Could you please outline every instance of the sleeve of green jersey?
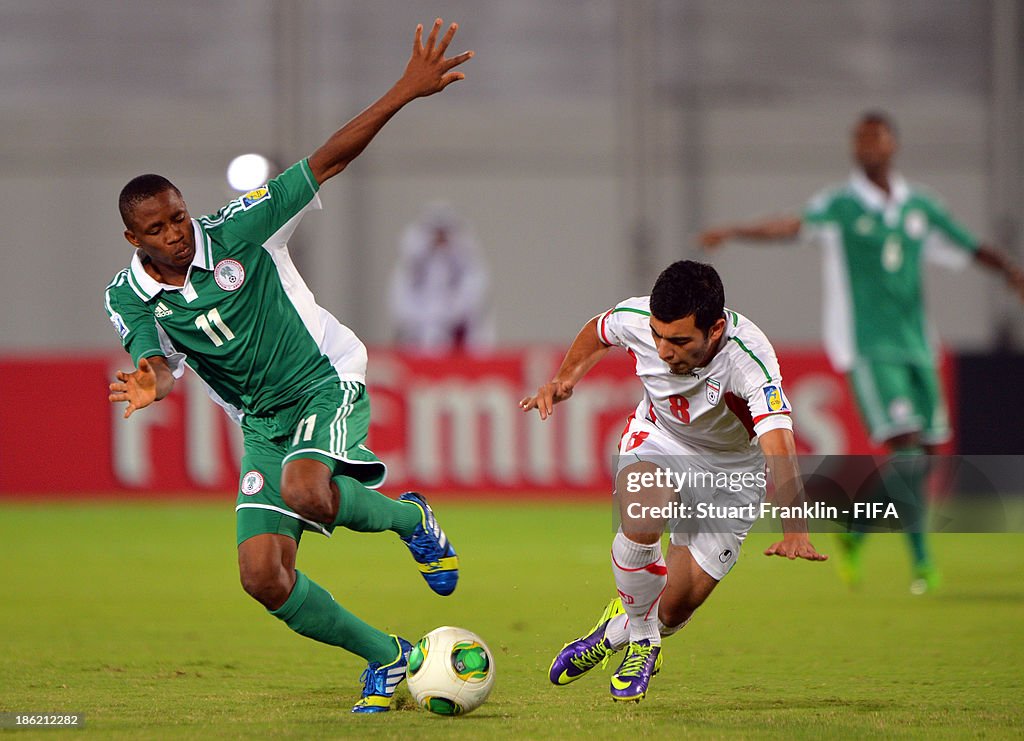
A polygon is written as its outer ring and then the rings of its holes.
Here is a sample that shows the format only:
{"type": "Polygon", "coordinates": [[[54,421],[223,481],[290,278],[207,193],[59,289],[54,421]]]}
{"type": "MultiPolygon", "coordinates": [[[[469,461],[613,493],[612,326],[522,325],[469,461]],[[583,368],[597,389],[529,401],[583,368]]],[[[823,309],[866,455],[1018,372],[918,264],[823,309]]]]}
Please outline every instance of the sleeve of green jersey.
{"type": "Polygon", "coordinates": [[[125,285],[107,288],[105,306],[109,318],[120,338],[123,346],[137,366],[140,358],[165,355],[161,346],[154,316],[149,306],[136,298],[125,285]]]}
{"type": "Polygon", "coordinates": [[[299,216],[310,208],[319,208],[318,184],[309,167],[308,160],[302,160],[289,168],[266,184],[232,201],[208,220],[210,224],[221,228],[237,238],[265,246],[274,246],[285,243],[297,224],[299,216]]]}
{"type": "Polygon", "coordinates": [[[979,241],[968,229],[952,218],[944,204],[936,198],[927,199],[929,211],[930,228],[940,233],[949,243],[972,253],[978,249],[979,241]]]}
{"type": "Polygon", "coordinates": [[[802,224],[810,226],[819,226],[835,220],[833,210],[834,198],[832,188],[818,193],[809,200],[804,209],[801,215],[802,224]]]}

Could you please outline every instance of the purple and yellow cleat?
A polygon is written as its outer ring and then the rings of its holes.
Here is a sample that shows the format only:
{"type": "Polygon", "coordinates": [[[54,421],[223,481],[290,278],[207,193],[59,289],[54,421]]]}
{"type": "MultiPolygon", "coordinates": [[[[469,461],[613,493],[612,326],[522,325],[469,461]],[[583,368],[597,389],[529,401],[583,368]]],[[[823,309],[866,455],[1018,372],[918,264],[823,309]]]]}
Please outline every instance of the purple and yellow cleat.
{"type": "Polygon", "coordinates": [[[627,701],[640,702],[646,695],[651,678],[660,670],[662,662],[661,646],[648,640],[630,642],[623,661],[611,678],[610,689],[612,699],[616,701],[627,701]]]}
{"type": "Polygon", "coordinates": [[[588,634],[564,645],[554,659],[549,670],[549,680],[557,686],[564,686],[578,679],[598,665],[605,665],[609,659],[618,649],[613,647],[605,637],[606,628],[611,619],[624,612],[620,600],[617,596],[607,606],[596,624],[588,634]]]}

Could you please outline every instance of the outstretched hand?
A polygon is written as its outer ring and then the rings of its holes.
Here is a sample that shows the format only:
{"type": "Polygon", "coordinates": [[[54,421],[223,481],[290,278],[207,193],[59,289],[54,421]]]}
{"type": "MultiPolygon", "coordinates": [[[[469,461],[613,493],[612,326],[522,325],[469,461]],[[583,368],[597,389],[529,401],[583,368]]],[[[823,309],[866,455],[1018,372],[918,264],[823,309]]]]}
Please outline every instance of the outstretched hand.
{"type": "Polygon", "coordinates": [[[452,23],[438,44],[437,38],[443,23],[442,18],[437,18],[428,36],[426,43],[422,43],[423,25],[418,25],[415,32],[412,54],[399,84],[407,89],[410,98],[423,97],[435,94],[457,80],[465,79],[465,74],[461,72],[450,72],[455,67],[462,64],[474,56],[474,51],[468,51],[447,59],[444,55],[458,28],[458,24],[452,23]]]}
{"type": "Polygon", "coordinates": [[[537,408],[542,420],[547,419],[553,412],[554,405],[571,397],[573,392],[573,386],[566,382],[552,381],[540,387],[536,395],[527,397],[521,400],[519,406],[525,413],[537,408]]]}
{"type": "Polygon", "coordinates": [[[806,534],[786,534],[782,541],[776,542],[764,551],[764,555],[785,557],[791,560],[801,558],[812,561],[824,561],[828,559],[827,555],[818,553],[806,534]]]}
{"type": "Polygon", "coordinates": [[[140,358],[138,369],[132,372],[116,371],[117,381],[109,385],[110,394],[108,398],[111,403],[128,402],[124,414],[124,418],[130,417],[132,413],[149,405],[157,400],[157,374],[155,369],[146,358],[140,358]]]}
{"type": "Polygon", "coordinates": [[[704,250],[711,251],[719,248],[723,246],[725,242],[731,238],[731,230],[723,228],[721,229],[712,229],[706,230],[698,235],[698,241],[700,245],[704,250]]]}

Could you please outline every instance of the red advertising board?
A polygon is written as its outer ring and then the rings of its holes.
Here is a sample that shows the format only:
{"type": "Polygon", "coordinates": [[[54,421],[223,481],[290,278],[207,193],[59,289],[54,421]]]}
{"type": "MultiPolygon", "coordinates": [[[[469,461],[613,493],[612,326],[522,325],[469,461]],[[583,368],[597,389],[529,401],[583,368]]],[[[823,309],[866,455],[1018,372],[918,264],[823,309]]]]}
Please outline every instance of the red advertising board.
{"type": "MultiPolygon", "coordinates": [[[[642,392],[626,353],[613,352],[589,374],[573,395],[546,423],[519,410],[518,401],[552,376],[561,359],[562,348],[532,347],[489,355],[439,358],[415,357],[389,350],[371,351],[369,377],[372,412],[369,446],[389,465],[387,492],[415,489],[435,493],[474,495],[497,492],[504,496],[607,491],[615,442],[642,392]]],[[[107,403],[107,384],[128,359],[122,353],[68,357],[0,357],[0,496],[151,496],[155,494],[223,495],[236,490],[241,441],[237,428],[206,396],[201,385],[187,374],[167,399],[124,420],[121,408],[107,403]]],[[[801,453],[872,453],[843,379],[834,374],[820,351],[780,350],[786,390],[794,409],[798,443],[801,453]]]]}

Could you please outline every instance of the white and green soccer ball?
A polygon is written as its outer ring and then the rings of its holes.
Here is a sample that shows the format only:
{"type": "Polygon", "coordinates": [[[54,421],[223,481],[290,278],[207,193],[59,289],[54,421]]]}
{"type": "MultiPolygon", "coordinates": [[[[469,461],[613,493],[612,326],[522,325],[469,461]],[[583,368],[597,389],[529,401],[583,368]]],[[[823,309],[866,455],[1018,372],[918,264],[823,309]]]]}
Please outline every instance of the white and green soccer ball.
{"type": "Polygon", "coordinates": [[[408,688],[416,703],[432,713],[451,716],[469,713],[483,704],[492,689],[495,679],[494,657],[482,639],[471,631],[459,627],[444,626],[431,631],[416,643],[409,657],[407,673],[408,688]]]}

